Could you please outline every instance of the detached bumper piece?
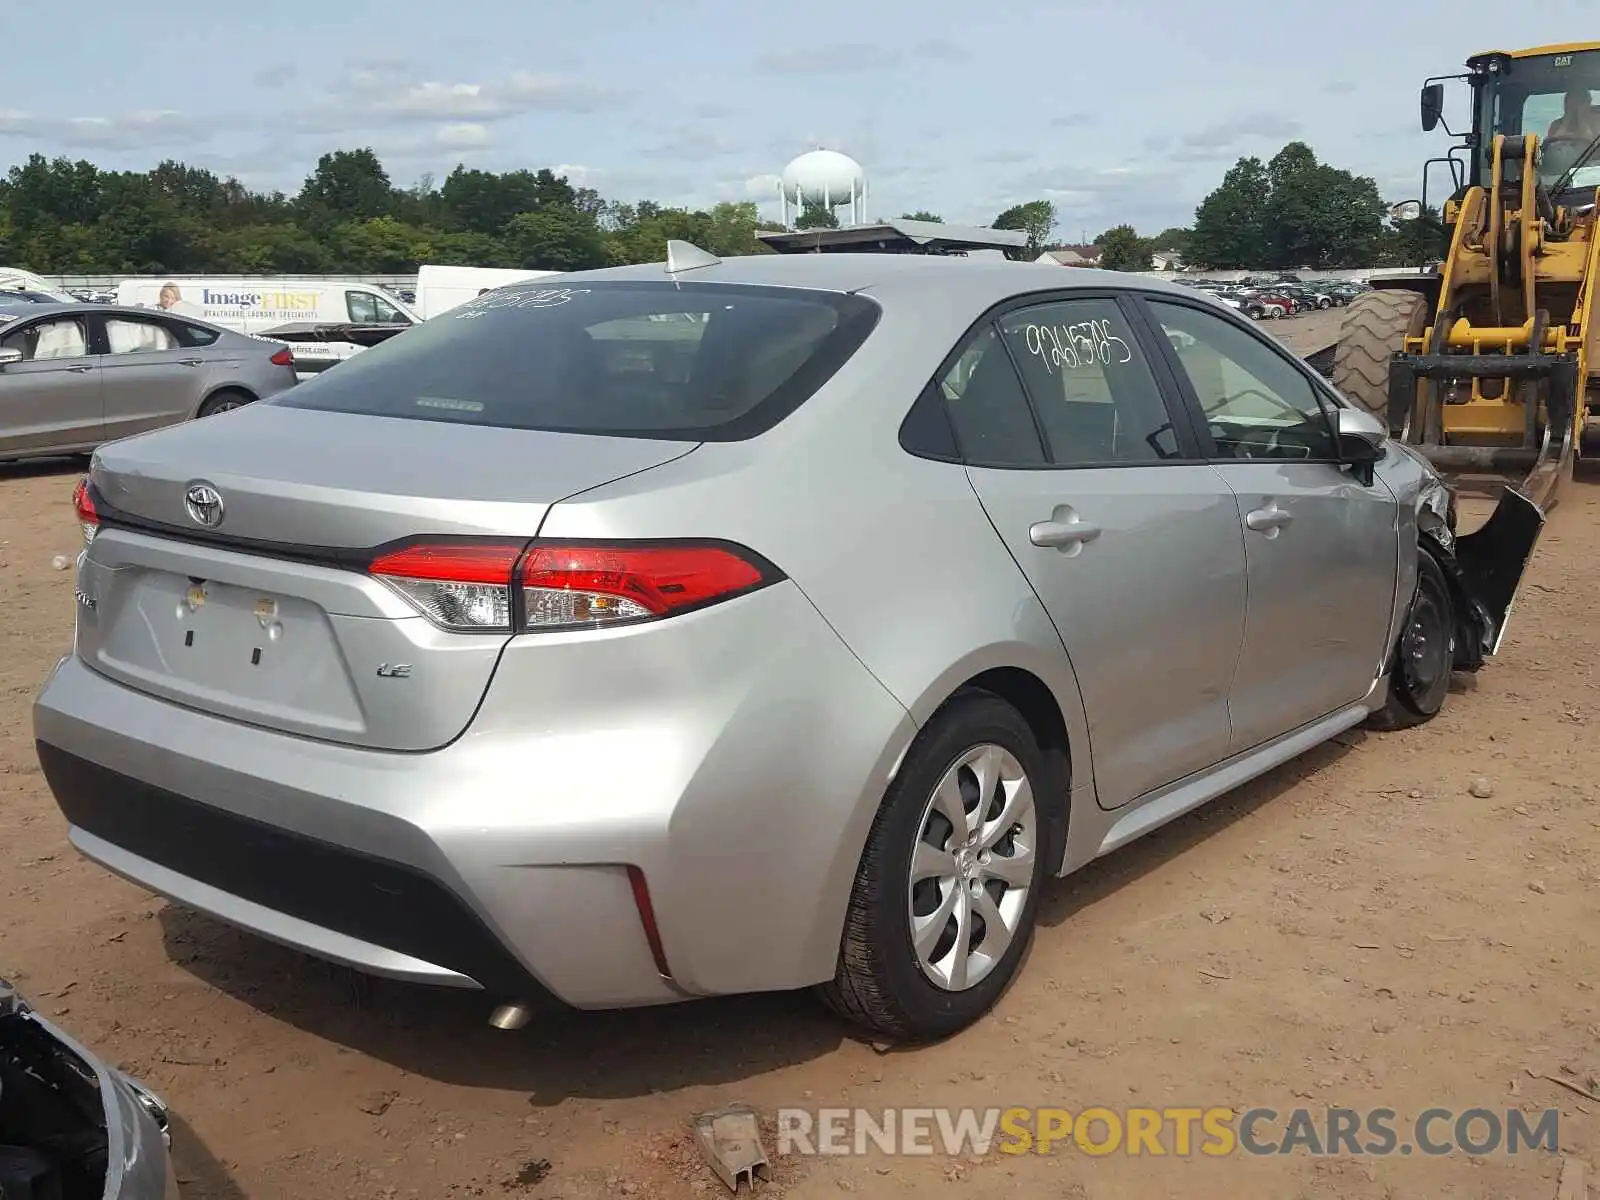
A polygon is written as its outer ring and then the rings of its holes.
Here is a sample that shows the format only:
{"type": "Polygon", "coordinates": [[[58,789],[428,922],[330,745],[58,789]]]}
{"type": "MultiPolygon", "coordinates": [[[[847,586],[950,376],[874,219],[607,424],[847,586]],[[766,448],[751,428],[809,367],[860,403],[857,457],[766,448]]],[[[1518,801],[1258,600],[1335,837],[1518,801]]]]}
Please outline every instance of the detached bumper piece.
{"type": "Polygon", "coordinates": [[[34,1012],[9,984],[0,979],[0,1196],[20,1200],[55,1200],[92,1196],[99,1200],[174,1200],[178,1194],[169,1156],[170,1124],[165,1104],[138,1083],[97,1061],[84,1047],[34,1012]]]}
{"type": "Polygon", "coordinates": [[[1485,656],[1497,654],[1517,595],[1546,520],[1543,510],[1518,489],[1506,488],[1493,513],[1480,529],[1455,539],[1452,561],[1445,565],[1468,603],[1479,635],[1475,647],[1461,647],[1457,652],[1477,650],[1470,654],[1469,669],[1475,669],[1485,656]]]}
{"type": "Polygon", "coordinates": [[[1550,508],[1563,475],[1575,455],[1574,428],[1579,389],[1578,362],[1575,355],[1534,354],[1500,355],[1398,353],[1390,360],[1388,421],[1393,434],[1419,450],[1442,471],[1522,474],[1518,487],[1540,509],[1550,508]],[[1526,417],[1521,446],[1458,445],[1445,443],[1442,396],[1450,382],[1500,378],[1519,393],[1526,417]],[[1541,402],[1547,420],[1540,427],[1541,402]],[[1417,387],[1425,379],[1434,386],[1417,387]]]}

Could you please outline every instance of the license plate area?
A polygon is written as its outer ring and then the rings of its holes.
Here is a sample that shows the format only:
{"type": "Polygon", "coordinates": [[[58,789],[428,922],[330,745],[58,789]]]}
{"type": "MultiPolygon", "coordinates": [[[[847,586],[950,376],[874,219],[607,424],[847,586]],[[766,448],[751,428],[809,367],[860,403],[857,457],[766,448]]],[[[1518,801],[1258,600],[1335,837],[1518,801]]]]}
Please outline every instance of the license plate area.
{"type": "Polygon", "coordinates": [[[143,689],[220,713],[316,733],[356,733],[364,729],[363,711],[328,616],[317,604],[302,598],[148,568],[126,567],[116,571],[115,602],[101,607],[99,644],[94,657],[98,667],[143,689]]]}

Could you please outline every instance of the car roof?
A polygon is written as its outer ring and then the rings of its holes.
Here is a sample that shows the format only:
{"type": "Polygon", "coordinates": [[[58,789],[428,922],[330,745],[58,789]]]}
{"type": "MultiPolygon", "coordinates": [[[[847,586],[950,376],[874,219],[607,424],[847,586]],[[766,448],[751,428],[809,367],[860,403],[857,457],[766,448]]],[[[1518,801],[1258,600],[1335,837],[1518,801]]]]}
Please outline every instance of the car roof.
{"type": "Polygon", "coordinates": [[[954,297],[980,309],[1012,298],[1036,293],[1113,288],[1192,297],[1195,292],[1166,281],[1119,272],[1022,262],[931,255],[835,252],[811,254],[766,254],[726,257],[715,264],[667,275],[664,262],[574,272],[506,285],[506,290],[545,288],[592,280],[728,283],[803,288],[845,293],[865,292],[879,299],[894,296],[897,303],[905,303],[907,297],[945,305],[954,297]]]}

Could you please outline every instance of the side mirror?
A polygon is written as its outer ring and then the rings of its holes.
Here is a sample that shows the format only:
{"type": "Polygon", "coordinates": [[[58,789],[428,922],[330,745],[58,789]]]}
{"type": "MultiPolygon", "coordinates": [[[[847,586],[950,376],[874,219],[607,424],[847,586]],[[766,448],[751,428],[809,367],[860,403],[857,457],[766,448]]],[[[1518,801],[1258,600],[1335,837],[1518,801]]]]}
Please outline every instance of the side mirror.
{"type": "Polygon", "coordinates": [[[1422,207],[1420,201],[1410,200],[1393,205],[1389,210],[1390,219],[1395,222],[1407,222],[1420,220],[1422,213],[1422,207]]]}
{"type": "Polygon", "coordinates": [[[0,370],[11,364],[23,361],[24,356],[20,350],[5,348],[0,348],[0,370]]]}
{"type": "Polygon", "coordinates": [[[1374,415],[1363,410],[1341,407],[1336,411],[1336,430],[1339,456],[1342,462],[1355,465],[1373,464],[1382,458],[1389,432],[1384,422],[1374,415]]]}
{"type": "Polygon", "coordinates": [[[1430,132],[1438,126],[1442,117],[1444,98],[1443,83],[1431,83],[1421,88],[1420,99],[1420,109],[1421,127],[1424,132],[1430,132]]]}

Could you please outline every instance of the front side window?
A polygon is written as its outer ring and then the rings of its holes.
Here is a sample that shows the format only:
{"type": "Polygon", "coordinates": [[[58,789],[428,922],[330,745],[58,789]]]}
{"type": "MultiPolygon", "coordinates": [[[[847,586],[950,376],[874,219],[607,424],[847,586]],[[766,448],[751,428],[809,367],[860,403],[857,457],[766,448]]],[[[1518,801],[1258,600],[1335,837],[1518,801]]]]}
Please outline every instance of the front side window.
{"type": "Polygon", "coordinates": [[[79,318],[60,318],[29,325],[23,329],[8,333],[0,342],[0,346],[21,352],[25,360],[44,360],[82,357],[88,355],[88,338],[85,323],[79,318]]]}
{"type": "Polygon", "coordinates": [[[683,440],[736,440],[758,434],[797,408],[853,354],[877,322],[878,305],[865,297],[786,288],[700,283],[609,281],[559,287],[532,281],[496,289],[375,346],[270,402],[291,407],[515,428],[683,440]]]}
{"type": "Polygon", "coordinates": [[[368,325],[411,324],[410,320],[395,306],[374,293],[350,290],[346,292],[347,312],[352,323],[368,325]]]}
{"type": "Polygon", "coordinates": [[[1221,317],[1189,307],[1160,301],[1149,301],[1149,306],[1170,343],[1198,401],[1220,459],[1287,459],[1337,461],[1337,452],[1330,419],[1313,385],[1285,356],[1250,332],[1221,317]]]}
{"type": "Polygon", "coordinates": [[[998,324],[1022,375],[1047,441],[1052,462],[1062,465],[1079,465],[1148,463],[1181,457],[1178,441],[1161,390],[1118,304],[1110,298],[1092,298],[1048,303],[1010,312],[998,324]]]}
{"type": "Polygon", "coordinates": [[[158,323],[124,318],[108,318],[105,325],[110,354],[115,355],[172,350],[180,348],[177,339],[167,327],[158,323]]]}

